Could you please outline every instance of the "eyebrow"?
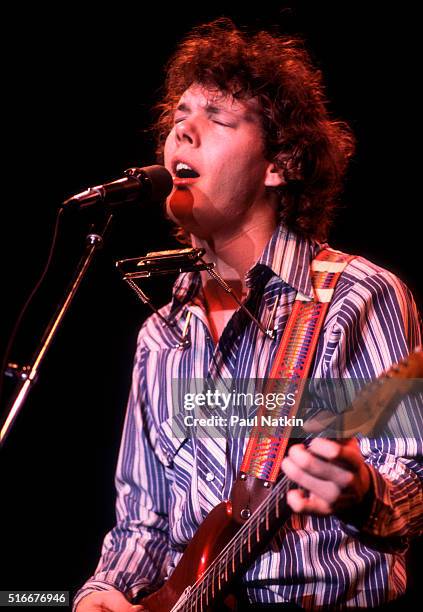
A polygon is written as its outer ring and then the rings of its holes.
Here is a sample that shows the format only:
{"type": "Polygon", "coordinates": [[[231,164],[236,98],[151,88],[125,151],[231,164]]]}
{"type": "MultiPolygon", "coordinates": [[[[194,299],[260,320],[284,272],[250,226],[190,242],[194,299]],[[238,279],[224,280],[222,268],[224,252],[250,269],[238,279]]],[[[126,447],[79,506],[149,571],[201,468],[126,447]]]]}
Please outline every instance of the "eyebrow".
{"type": "MultiPolygon", "coordinates": [[[[220,113],[228,113],[237,120],[243,120],[249,123],[255,123],[257,120],[257,115],[252,110],[248,109],[244,109],[244,113],[240,115],[228,109],[226,109],[211,103],[207,103],[204,108],[209,113],[213,115],[217,115],[220,113]]],[[[174,112],[174,114],[179,111],[180,112],[191,112],[191,108],[189,104],[185,102],[179,103],[174,112]]]]}
{"type": "MultiPolygon", "coordinates": [[[[236,114],[232,111],[215,105],[207,103],[204,108],[208,112],[212,114],[217,114],[221,112],[225,112],[233,114],[236,114]]],[[[190,112],[191,108],[187,103],[183,102],[176,107],[175,111],[190,112]]]]}

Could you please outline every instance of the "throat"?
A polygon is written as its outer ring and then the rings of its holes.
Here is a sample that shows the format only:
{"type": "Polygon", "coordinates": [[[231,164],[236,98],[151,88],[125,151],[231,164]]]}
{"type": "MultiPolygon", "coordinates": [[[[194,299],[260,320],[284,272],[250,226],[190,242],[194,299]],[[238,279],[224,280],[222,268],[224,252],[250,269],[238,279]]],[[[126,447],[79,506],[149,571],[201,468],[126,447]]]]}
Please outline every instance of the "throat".
{"type": "Polygon", "coordinates": [[[207,311],[233,311],[238,307],[236,299],[242,301],[246,294],[246,290],[243,286],[240,280],[229,280],[225,281],[231,290],[232,294],[227,292],[218,282],[217,280],[208,278],[204,286],[204,294],[207,311]]]}
{"type": "MultiPolygon", "coordinates": [[[[213,279],[209,279],[203,288],[205,306],[210,329],[215,343],[217,343],[229,321],[239,306],[233,296],[228,293],[219,285],[217,281],[213,279]]],[[[244,299],[246,295],[241,281],[227,281],[227,283],[240,301],[244,299]]]]}

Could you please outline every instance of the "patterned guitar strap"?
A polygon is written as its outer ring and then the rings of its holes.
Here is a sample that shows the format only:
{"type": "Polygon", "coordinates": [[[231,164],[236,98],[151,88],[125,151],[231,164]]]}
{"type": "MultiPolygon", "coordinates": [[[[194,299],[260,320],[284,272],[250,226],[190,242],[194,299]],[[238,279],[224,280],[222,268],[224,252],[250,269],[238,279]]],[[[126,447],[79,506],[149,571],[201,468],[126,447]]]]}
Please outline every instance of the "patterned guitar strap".
{"type": "Polygon", "coordinates": [[[321,250],[311,264],[311,280],[315,299],[310,299],[298,292],[278,349],[263,395],[268,393],[295,394],[295,401],[288,411],[285,406],[266,408],[266,402],[258,409],[256,425],[252,429],[241,467],[239,476],[232,490],[232,499],[235,516],[239,520],[246,520],[251,513],[247,500],[257,496],[256,503],[262,495],[255,495],[263,486],[269,488],[276,482],[293,427],[290,423],[299,408],[306,381],[310,371],[318,340],[337,282],[348,263],[355,257],[329,248],[321,250]],[[286,416],[286,425],[278,428],[261,425],[281,416],[286,416]]]}

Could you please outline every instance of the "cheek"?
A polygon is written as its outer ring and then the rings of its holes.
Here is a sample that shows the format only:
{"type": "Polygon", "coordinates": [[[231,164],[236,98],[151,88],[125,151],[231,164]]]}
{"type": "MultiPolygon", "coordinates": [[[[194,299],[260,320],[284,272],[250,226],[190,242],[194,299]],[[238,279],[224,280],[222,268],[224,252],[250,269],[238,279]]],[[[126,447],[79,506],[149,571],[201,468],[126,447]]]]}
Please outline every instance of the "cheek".
{"type": "Polygon", "coordinates": [[[220,166],[222,171],[232,171],[235,176],[246,176],[252,174],[257,175],[267,163],[263,154],[261,143],[257,139],[249,137],[250,138],[241,139],[232,143],[233,146],[226,146],[222,154],[216,157],[216,163],[220,166]]]}
{"type": "Polygon", "coordinates": [[[219,178],[217,187],[224,189],[236,189],[237,193],[254,192],[260,191],[263,185],[264,189],[265,170],[268,163],[259,155],[251,154],[240,155],[239,149],[222,159],[219,160],[216,166],[216,174],[219,178]]]}

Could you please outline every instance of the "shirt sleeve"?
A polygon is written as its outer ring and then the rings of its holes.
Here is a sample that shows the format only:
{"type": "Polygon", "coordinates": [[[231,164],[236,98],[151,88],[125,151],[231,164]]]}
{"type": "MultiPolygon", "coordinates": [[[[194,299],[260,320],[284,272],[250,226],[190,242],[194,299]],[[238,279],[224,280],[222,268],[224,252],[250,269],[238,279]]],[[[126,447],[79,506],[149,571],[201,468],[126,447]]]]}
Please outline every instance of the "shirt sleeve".
{"type": "Polygon", "coordinates": [[[120,449],[115,481],[117,493],[116,508],[116,525],[104,538],[100,560],[93,575],[77,593],[74,599],[74,609],[82,598],[94,591],[116,589],[125,594],[130,601],[141,591],[156,589],[164,579],[168,550],[168,504],[169,494],[164,465],[160,462],[153,451],[157,440],[157,432],[145,393],[146,367],[146,351],[142,347],[139,339],[126,415],[120,449]]]}
{"type": "MultiPolygon", "coordinates": [[[[332,340],[336,339],[336,348],[331,357],[326,375],[335,378],[374,379],[415,349],[421,347],[421,336],[419,316],[411,293],[401,281],[389,272],[382,270],[375,274],[356,282],[346,295],[340,308],[332,332],[332,340]]],[[[361,530],[373,536],[409,537],[423,532],[423,450],[422,440],[423,422],[423,396],[406,396],[396,409],[383,434],[377,437],[360,437],[360,448],[370,469],[373,493],[370,513],[361,530]],[[394,426],[390,430],[391,420],[394,426]]]]}

